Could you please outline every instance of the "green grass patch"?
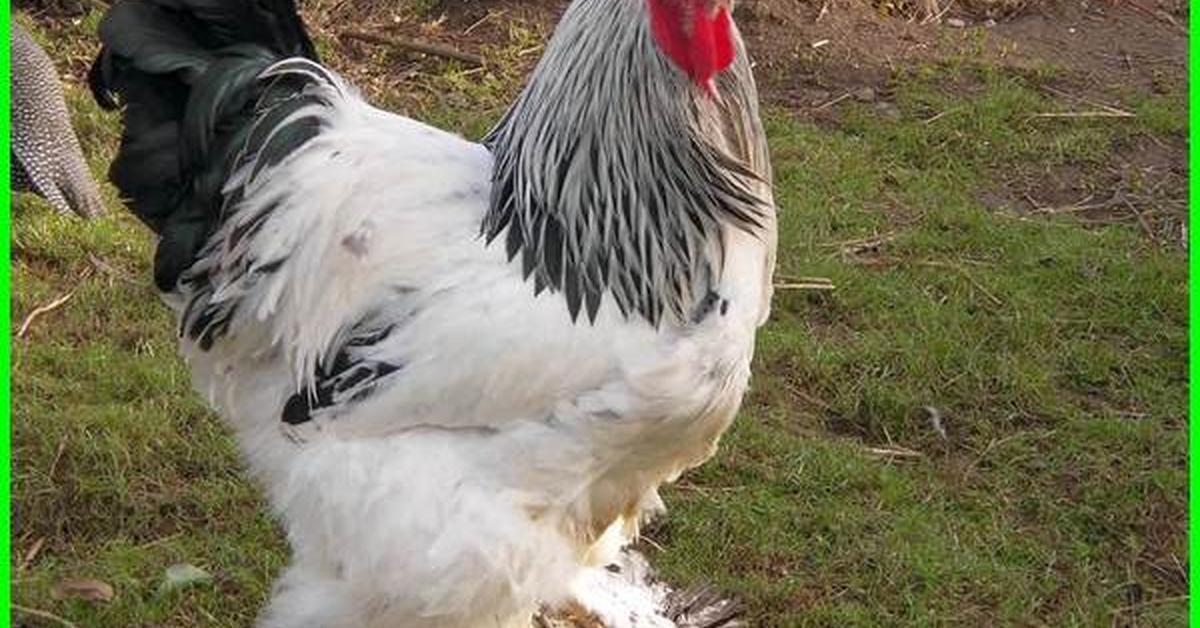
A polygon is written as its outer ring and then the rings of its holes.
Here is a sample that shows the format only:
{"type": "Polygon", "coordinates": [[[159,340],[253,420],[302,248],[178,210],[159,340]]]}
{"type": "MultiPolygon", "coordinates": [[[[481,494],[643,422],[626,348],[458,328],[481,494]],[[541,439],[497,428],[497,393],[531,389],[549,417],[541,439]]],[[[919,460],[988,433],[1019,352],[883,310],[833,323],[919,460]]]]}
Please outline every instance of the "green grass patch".
{"type": "Polygon", "coordinates": [[[1102,165],[1122,143],[1139,134],[1174,133],[1181,117],[1143,115],[1133,122],[1045,121],[1030,116],[1060,107],[1021,78],[988,70],[972,75],[968,95],[943,89],[965,78],[952,69],[930,67],[902,77],[896,90],[901,120],[882,119],[865,106],[851,112],[838,130],[819,129],[778,111],[769,120],[781,215],[779,270],[783,276],[831,278],[835,292],[782,291],[776,295],[772,320],[760,335],[753,394],[716,461],[684,478],[685,487],[667,493],[671,513],[650,537],[665,548],[654,557],[670,578],[688,583],[712,579],[749,600],[754,625],[1095,625],[1139,620],[1145,625],[1183,625],[1186,603],[1176,598],[1185,592],[1185,523],[1187,278],[1183,254],[1151,245],[1131,225],[1086,229],[1072,218],[1051,219],[989,209],[975,199],[1007,169],[1102,165]],[[947,438],[936,432],[926,408],[936,409],[947,438]]]}

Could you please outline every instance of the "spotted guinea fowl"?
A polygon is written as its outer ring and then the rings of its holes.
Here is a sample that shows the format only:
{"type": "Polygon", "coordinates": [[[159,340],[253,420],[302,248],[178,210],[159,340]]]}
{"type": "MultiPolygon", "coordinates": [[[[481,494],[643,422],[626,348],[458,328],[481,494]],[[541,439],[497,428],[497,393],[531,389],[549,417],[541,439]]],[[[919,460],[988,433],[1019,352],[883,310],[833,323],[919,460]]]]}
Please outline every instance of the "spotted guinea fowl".
{"type": "Polygon", "coordinates": [[[104,47],[92,70],[93,91],[104,106],[124,106],[124,135],[110,174],[136,214],[159,234],[155,280],[178,310],[181,347],[198,389],[236,432],[245,457],[286,529],[293,556],[259,622],[269,628],[528,626],[535,609],[577,601],[612,626],[675,626],[602,569],[635,534],[640,520],[663,509],[657,488],[711,456],[747,390],[756,329],[768,317],[775,244],[775,215],[767,150],[749,60],[726,0],[577,0],[569,6],[521,95],[481,144],[370,106],[335,73],[321,65],[291,0],[128,0],[116,2],[99,28],[104,47]]]}
{"type": "Polygon", "coordinates": [[[13,21],[11,29],[11,175],[10,185],[17,191],[32,192],[46,199],[54,209],[64,213],[70,211],[86,218],[102,213],[103,205],[98,187],[89,170],[73,128],[58,75],[50,58],[19,23],[13,21]]]}

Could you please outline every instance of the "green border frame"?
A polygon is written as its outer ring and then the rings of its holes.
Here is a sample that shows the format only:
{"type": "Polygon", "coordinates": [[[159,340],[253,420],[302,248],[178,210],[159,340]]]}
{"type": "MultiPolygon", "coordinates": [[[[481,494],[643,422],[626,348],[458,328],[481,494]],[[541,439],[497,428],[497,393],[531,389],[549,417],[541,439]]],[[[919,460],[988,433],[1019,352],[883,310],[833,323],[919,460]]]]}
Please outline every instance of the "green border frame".
{"type": "Polygon", "coordinates": [[[1200,202],[1200,186],[1196,185],[1194,176],[1200,163],[1196,147],[1200,137],[1198,130],[1200,116],[1195,104],[1200,97],[1200,88],[1197,84],[1197,63],[1200,59],[1200,39],[1192,35],[1200,26],[1200,15],[1197,11],[1197,3],[1189,2],[1188,114],[1189,120],[1188,175],[1189,179],[1188,216],[1189,229],[1188,233],[1189,273],[1188,289],[1189,309],[1189,407],[1188,428],[1189,436],[1188,459],[1188,563],[1189,625],[1200,626],[1200,607],[1197,603],[1197,596],[1200,592],[1200,570],[1194,558],[1200,553],[1200,536],[1197,532],[1197,500],[1200,496],[1200,431],[1193,419],[1200,414],[1200,397],[1194,385],[1200,377],[1200,364],[1195,349],[1200,342],[1196,325],[1197,317],[1200,312],[1200,298],[1197,294],[1193,280],[1200,272],[1200,261],[1196,254],[1196,247],[1200,242],[1191,219],[1195,214],[1194,209],[1200,202]]]}
{"type": "Polygon", "coordinates": [[[1197,11],[1198,3],[1189,2],[1188,108],[1189,127],[1188,168],[1189,185],[1188,206],[1188,227],[1189,279],[1188,284],[1189,316],[1189,406],[1188,429],[1189,436],[1188,459],[1188,565],[1189,625],[1200,626],[1200,605],[1196,602],[1200,590],[1200,568],[1194,559],[1200,552],[1200,536],[1197,529],[1197,501],[1200,496],[1200,430],[1193,419],[1200,414],[1200,397],[1194,385],[1200,377],[1200,361],[1197,357],[1196,348],[1200,341],[1196,326],[1197,318],[1200,313],[1200,297],[1197,293],[1193,279],[1200,273],[1200,259],[1195,252],[1200,239],[1191,220],[1200,201],[1200,186],[1196,185],[1194,177],[1200,164],[1200,154],[1196,149],[1200,136],[1200,114],[1195,105],[1200,98],[1197,65],[1200,60],[1200,39],[1192,35],[1200,28],[1200,15],[1197,11]]]}
{"type": "MultiPolygon", "coordinates": [[[[11,334],[5,334],[0,344],[0,398],[3,402],[0,413],[0,456],[5,462],[0,483],[0,497],[5,505],[5,516],[0,518],[0,558],[4,565],[4,585],[0,595],[0,606],[6,609],[0,626],[8,627],[11,623],[11,521],[13,514],[11,507],[11,455],[10,350],[11,334]]],[[[0,20],[3,24],[3,43],[0,47],[0,108],[4,112],[2,128],[7,142],[10,135],[10,47],[9,43],[11,11],[10,2],[4,2],[0,12],[0,20]]],[[[3,212],[0,216],[0,249],[5,260],[10,260],[11,192],[7,185],[2,195],[3,212]]],[[[0,292],[4,297],[0,306],[0,326],[10,330],[10,264],[5,262],[0,270],[0,292]]],[[[11,152],[0,151],[0,165],[5,180],[9,179],[11,152]]]]}

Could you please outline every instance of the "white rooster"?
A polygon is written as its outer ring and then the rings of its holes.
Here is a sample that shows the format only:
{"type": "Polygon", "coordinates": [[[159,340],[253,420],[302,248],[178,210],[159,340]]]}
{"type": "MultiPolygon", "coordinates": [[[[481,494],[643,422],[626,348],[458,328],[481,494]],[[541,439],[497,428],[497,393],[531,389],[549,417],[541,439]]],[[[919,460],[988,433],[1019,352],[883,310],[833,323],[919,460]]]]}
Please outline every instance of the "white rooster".
{"type": "Polygon", "coordinates": [[[198,389],[236,432],[247,461],[285,527],[294,555],[259,623],[270,628],[334,628],[527,626],[539,605],[555,606],[576,599],[613,625],[662,625],[660,617],[642,617],[587,586],[647,515],[662,509],[657,488],[712,455],[746,390],[756,328],[767,318],[776,239],[769,163],[748,56],[731,17],[730,0],[577,0],[569,7],[521,96],[481,144],[372,107],[318,60],[291,0],[122,0],[113,6],[99,30],[104,47],[91,72],[92,91],[104,106],[125,108],[122,145],[110,173],[134,212],[160,235],[154,278],[179,313],[181,345],[198,389]]]}

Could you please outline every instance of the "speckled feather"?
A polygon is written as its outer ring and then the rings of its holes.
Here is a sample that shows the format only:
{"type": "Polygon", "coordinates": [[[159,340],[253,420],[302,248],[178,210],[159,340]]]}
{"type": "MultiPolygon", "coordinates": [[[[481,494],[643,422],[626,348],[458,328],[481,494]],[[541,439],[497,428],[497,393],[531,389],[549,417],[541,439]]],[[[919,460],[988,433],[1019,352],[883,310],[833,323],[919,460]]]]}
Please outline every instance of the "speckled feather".
{"type": "Polygon", "coordinates": [[[720,277],[724,245],[721,227],[731,224],[767,240],[774,225],[768,183],[771,175],[758,114],[757,95],[748,63],[736,63],[716,81],[717,97],[681,101],[678,94],[698,89],[658,51],[642,4],[625,0],[595,0],[574,3],[517,102],[484,142],[497,158],[491,205],[482,229],[489,239],[501,238],[510,256],[518,257],[539,291],[546,289],[563,294],[573,317],[585,312],[592,319],[602,299],[610,299],[624,312],[654,323],[687,318],[720,277]]]}
{"type": "Polygon", "coordinates": [[[84,218],[96,216],[104,210],[98,186],[91,174],[72,126],[59,77],[51,59],[18,22],[13,22],[11,28],[11,145],[12,168],[11,185],[16,191],[31,191],[45,198],[58,212],[73,212],[84,218]]]}

